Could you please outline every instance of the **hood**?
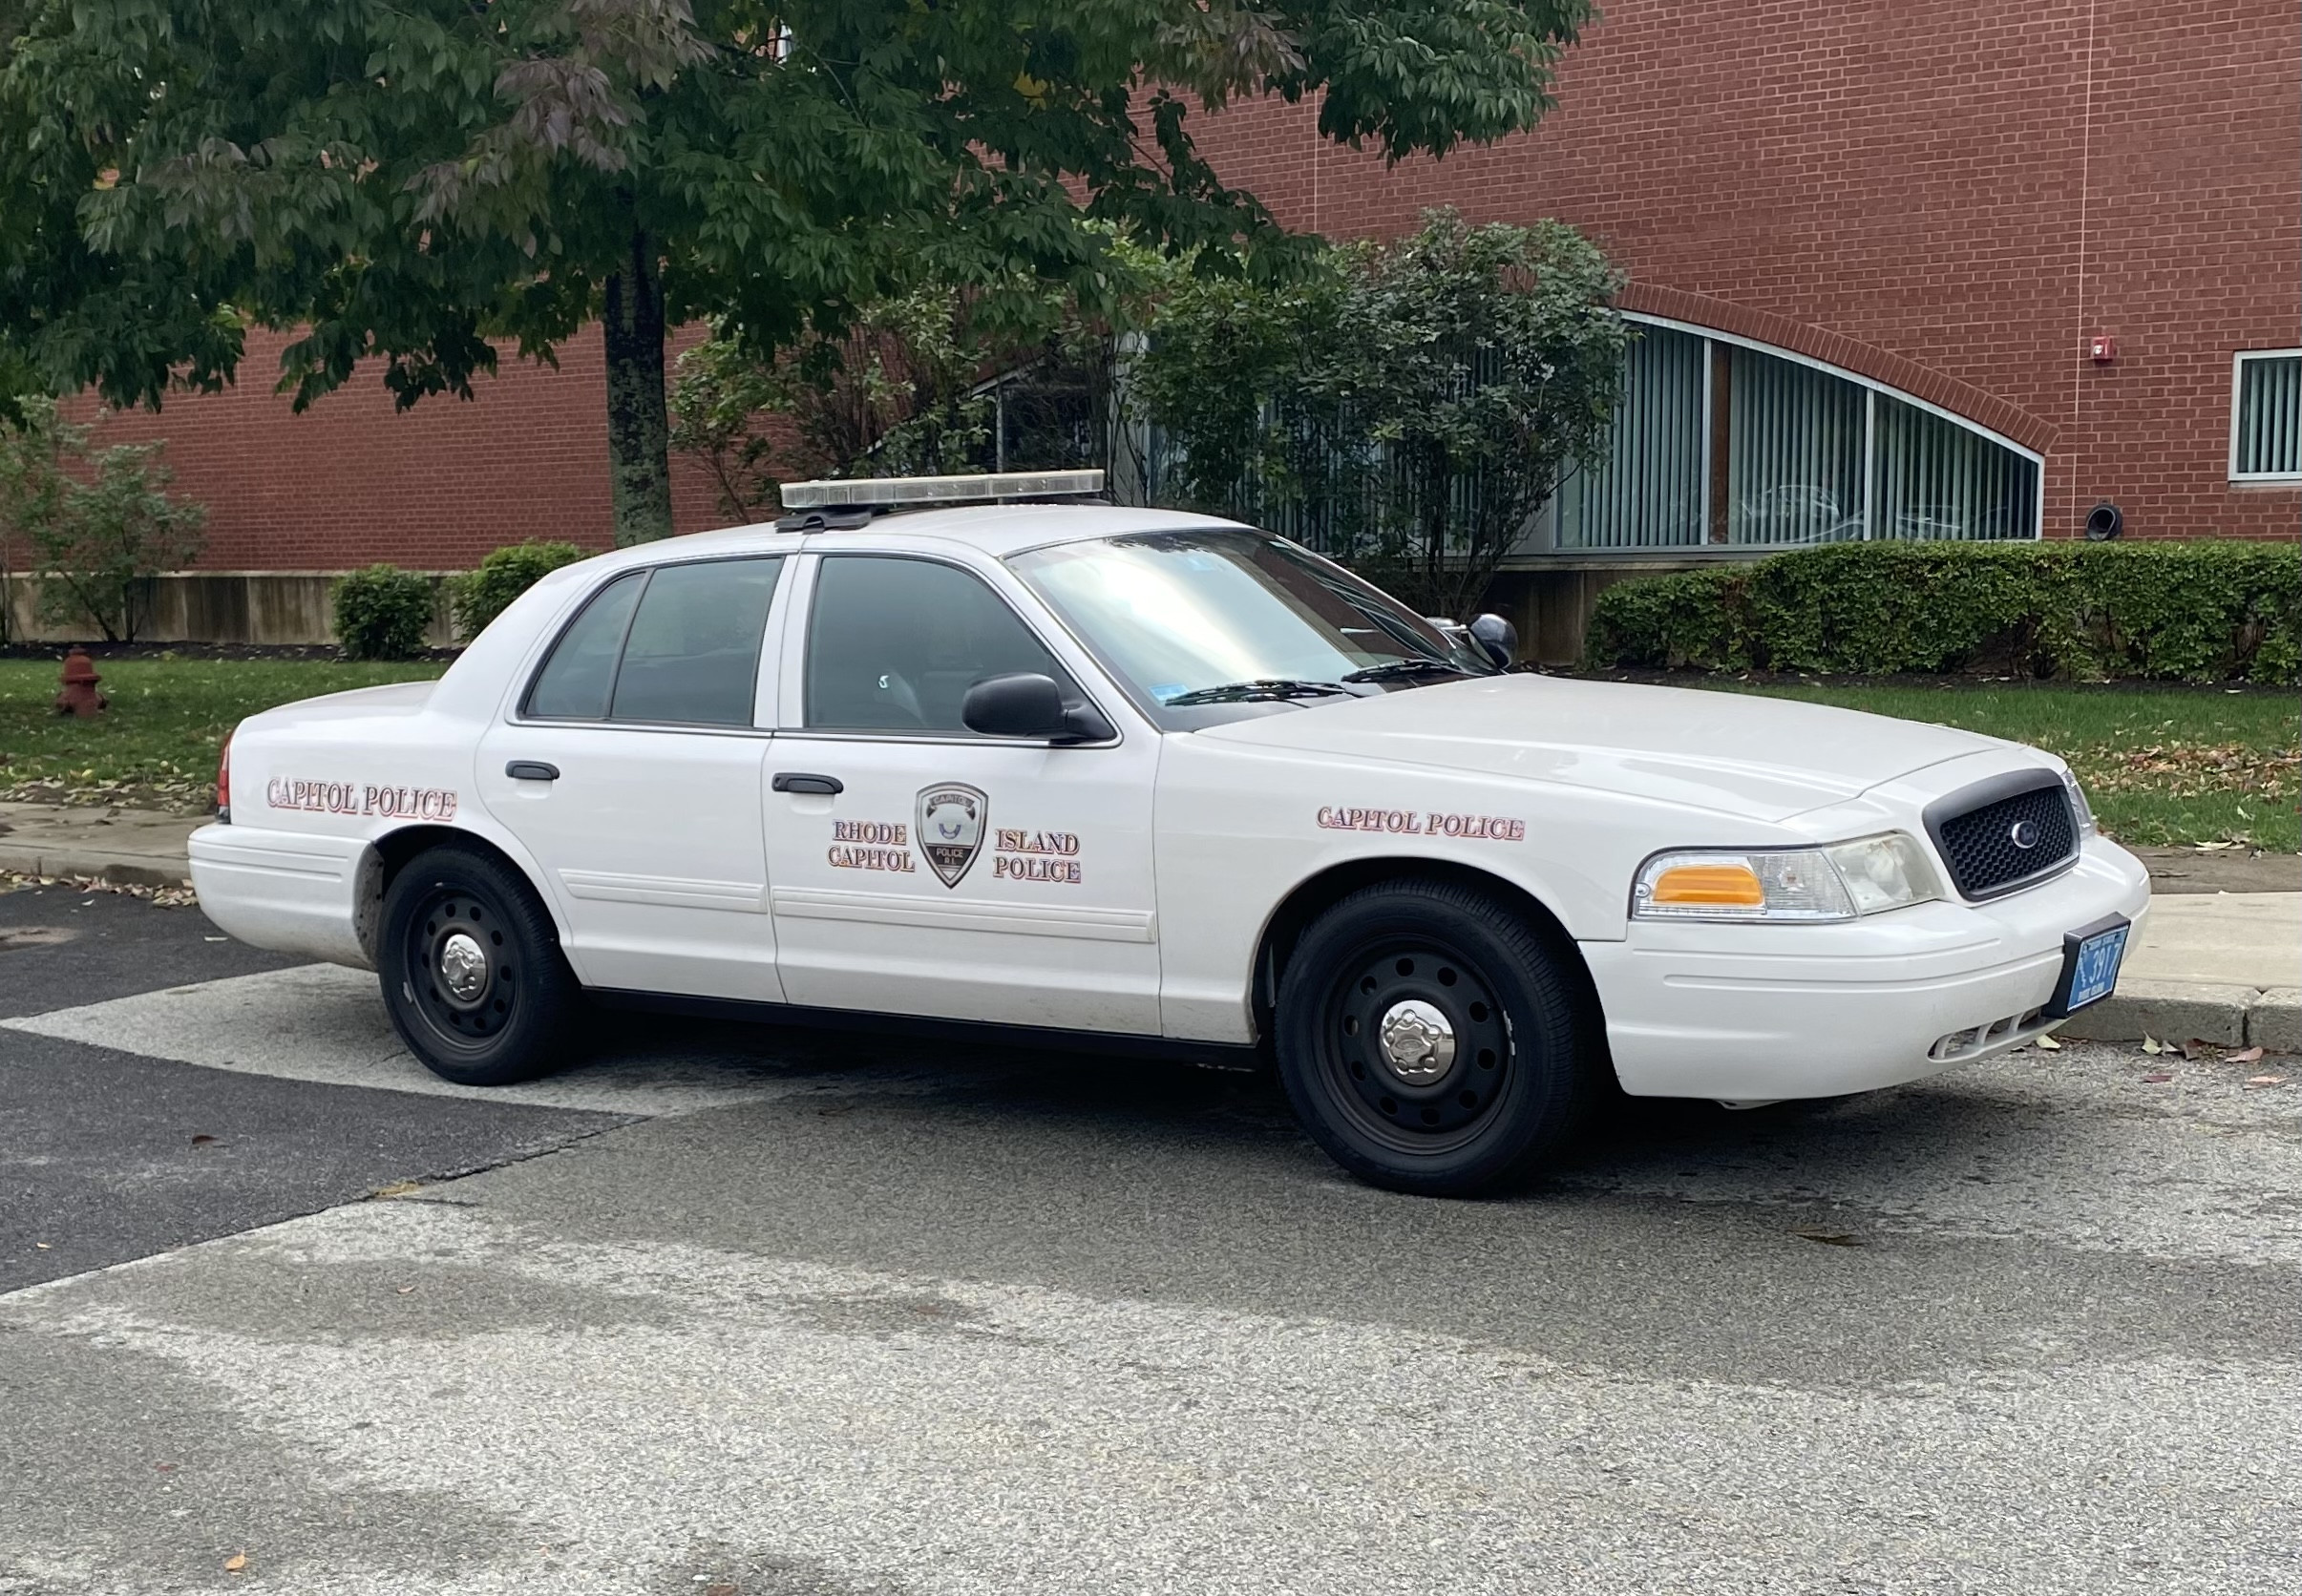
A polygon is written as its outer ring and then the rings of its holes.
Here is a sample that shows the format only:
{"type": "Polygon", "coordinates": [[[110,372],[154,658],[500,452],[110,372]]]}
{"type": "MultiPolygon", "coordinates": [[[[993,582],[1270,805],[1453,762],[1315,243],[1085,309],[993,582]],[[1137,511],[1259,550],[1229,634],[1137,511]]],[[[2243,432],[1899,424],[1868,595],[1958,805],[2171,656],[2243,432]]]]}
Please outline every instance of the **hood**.
{"type": "Polygon", "coordinates": [[[1811,704],[1723,691],[1600,682],[1515,674],[1417,688],[1213,726],[1192,735],[1236,744],[1415,765],[1584,788],[1776,821],[1857,795],[1879,784],[1940,762],[2008,745],[1954,729],[1811,704]]]}
{"type": "Polygon", "coordinates": [[[348,690],[280,705],[249,718],[251,723],[260,721],[266,730],[316,722],[412,715],[424,709],[438,683],[434,681],[418,681],[348,690]]]}

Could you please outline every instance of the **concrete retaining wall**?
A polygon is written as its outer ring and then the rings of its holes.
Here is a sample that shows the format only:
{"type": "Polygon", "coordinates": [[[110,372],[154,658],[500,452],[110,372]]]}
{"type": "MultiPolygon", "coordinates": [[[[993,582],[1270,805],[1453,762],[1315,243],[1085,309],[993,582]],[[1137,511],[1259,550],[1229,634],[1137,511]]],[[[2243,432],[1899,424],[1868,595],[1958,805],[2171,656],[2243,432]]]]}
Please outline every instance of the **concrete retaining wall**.
{"type": "MultiPolygon", "coordinates": [[[[327,644],[332,642],[332,591],[342,572],[182,572],[154,577],[150,621],[139,630],[137,641],[275,644],[327,644]]],[[[4,597],[10,607],[10,641],[60,641],[91,640],[96,635],[89,623],[61,625],[39,618],[38,581],[18,578],[4,597]]],[[[433,618],[426,639],[436,647],[454,642],[445,586],[446,573],[425,573],[433,578],[434,593],[433,618]]]]}
{"type": "MultiPolygon", "coordinates": [[[[332,643],[331,594],[342,572],[181,572],[154,577],[152,620],[139,634],[138,641],[296,645],[332,643]]],[[[1733,556],[1700,555],[1635,558],[1554,557],[1500,571],[1483,607],[1506,615],[1519,629],[1524,656],[1549,664],[1579,662],[1593,607],[1600,591],[1617,581],[1753,556],[1740,552],[1733,556]]],[[[11,585],[11,617],[7,639],[16,641],[81,641],[95,636],[88,624],[60,625],[38,619],[35,581],[18,577],[11,585]]],[[[427,640],[437,647],[454,641],[444,586],[448,573],[427,573],[435,582],[434,617],[427,640]]]]}

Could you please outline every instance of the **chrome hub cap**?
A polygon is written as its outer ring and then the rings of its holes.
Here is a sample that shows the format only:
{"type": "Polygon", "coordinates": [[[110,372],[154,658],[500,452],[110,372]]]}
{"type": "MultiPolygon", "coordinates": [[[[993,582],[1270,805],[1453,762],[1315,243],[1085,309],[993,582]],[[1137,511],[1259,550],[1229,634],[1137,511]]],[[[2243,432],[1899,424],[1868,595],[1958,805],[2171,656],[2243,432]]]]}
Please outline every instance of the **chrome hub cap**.
{"type": "Polygon", "coordinates": [[[1377,1040],[1383,1064],[1397,1079],[1410,1085],[1426,1085],[1444,1077],[1454,1063],[1458,1047],[1455,1033],[1447,1016],[1433,1003],[1409,998],[1391,1005],[1380,1022],[1377,1040]]]}
{"type": "Polygon", "coordinates": [[[457,930],[440,940],[436,956],[438,978],[447,995],[453,1001],[465,1006],[475,1005],[486,997],[490,983],[489,958],[485,949],[473,935],[457,930]]]}

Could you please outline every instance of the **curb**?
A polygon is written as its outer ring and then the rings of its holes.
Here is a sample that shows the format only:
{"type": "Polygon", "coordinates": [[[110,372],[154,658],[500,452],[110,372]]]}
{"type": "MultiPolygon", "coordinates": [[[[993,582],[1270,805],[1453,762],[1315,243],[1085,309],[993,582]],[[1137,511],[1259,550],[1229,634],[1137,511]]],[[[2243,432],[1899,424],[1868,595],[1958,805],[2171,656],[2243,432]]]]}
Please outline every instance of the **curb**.
{"type": "Polygon", "coordinates": [[[190,885],[188,858],[162,854],[118,852],[85,849],[40,848],[0,840],[0,872],[41,877],[99,880],[114,884],[166,888],[190,885]]]}
{"type": "Polygon", "coordinates": [[[2072,1018],[2056,1034],[2074,1040],[2134,1041],[2148,1037],[2174,1042],[2195,1040],[2225,1047],[2260,1046],[2269,1052],[2302,1053],[2302,988],[2258,988],[2243,985],[2135,978],[2122,982],[2114,994],[2072,1018]]]}

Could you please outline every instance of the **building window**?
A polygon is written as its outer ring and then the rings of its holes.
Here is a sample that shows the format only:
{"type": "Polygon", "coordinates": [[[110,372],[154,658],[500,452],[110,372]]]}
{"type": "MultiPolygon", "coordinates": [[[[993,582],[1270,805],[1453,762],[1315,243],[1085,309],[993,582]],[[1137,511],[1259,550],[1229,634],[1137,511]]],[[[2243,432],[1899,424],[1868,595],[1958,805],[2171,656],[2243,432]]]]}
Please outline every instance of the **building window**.
{"type": "Polygon", "coordinates": [[[2235,481],[2302,481],[2302,350],[2241,351],[2235,358],[2230,476],[2235,481]]]}
{"type": "Polygon", "coordinates": [[[1867,379],[1742,340],[1633,314],[1639,326],[1608,453],[1562,483],[1544,528],[1549,547],[1561,552],[1716,546],[1766,548],[1875,539],[1953,540],[2028,539],[2039,536],[2040,456],[1867,379]]]}

